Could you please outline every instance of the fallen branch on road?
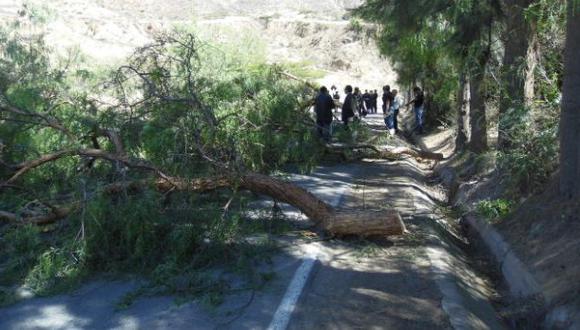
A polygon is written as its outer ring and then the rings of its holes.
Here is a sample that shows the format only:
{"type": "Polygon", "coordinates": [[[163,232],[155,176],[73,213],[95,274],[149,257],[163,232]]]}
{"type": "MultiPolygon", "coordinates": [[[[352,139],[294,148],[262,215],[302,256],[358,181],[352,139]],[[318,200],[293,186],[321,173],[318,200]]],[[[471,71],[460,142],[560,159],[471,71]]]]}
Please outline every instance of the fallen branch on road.
{"type": "Polygon", "coordinates": [[[375,145],[369,144],[341,145],[343,144],[328,144],[327,148],[330,152],[339,153],[343,153],[346,151],[351,151],[365,149],[370,150],[374,153],[372,157],[376,157],[376,159],[380,159],[395,160],[400,159],[401,155],[408,155],[420,159],[425,159],[441,161],[444,157],[443,154],[420,150],[419,149],[404,147],[400,147],[381,149],[375,145]]]}
{"type": "MultiPolygon", "coordinates": [[[[249,190],[257,194],[269,196],[279,201],[287,203],[297,208],[318,225],[329,233],[336,236],[351,235],[369,236],[382,235],[402,235],[405,231],[405,226],[398,212],[394,210],[368,211],[361,211],[336,209],[329,205],[298,185],[266,175],[255,173],[250,173],[230,178],[225,177],[196,179],[189,180],[178,178],[147,180],[112,184],[105,187],[104,192],[110,194],[120,193],[127,190],[140,191],[151,187],[162,192],[183,192],[200,193],[223,188],[232,188],[249,190]]],[[[24,218],[8,212],[0,211],[0,218],[12,222],[31,223],[41,225],[52,223],[64,218],[73,211],[75,207],[64,207],[60,208],[54,208],[46,215],[24,218]]]]}

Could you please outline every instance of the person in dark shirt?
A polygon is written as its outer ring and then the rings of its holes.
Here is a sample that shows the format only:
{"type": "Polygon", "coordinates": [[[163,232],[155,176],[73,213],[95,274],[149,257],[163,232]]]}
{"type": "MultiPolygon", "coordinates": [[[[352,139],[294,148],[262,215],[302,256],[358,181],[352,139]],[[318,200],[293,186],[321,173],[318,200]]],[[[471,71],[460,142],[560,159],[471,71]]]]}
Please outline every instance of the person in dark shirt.
{"type": "Polygon", "coordinates": [[[368,90],[365,90],[365,92],[362,96],[363,101],[365,106],[368,113],[372,113],[371,98],[371,94],[369,94],[368,90]]]}
{"type": "Polygon", "coordinates": [[[345,88],[345,92],[346,96],[343,104],[341,118],[344,124],[346,129],[348,129],[348,124],[350,120],[354,117],[357,110],[356,102],[355,98],[353,94],[353,90],[352,86],[348,85],[345,88]]]}
{"type": "Polygon", "coordinates": [[[383,104],[382,109],[385,116],[390,108],[391,105],[393,100],[393,96],[389,85],[387,85],[383,87],[383,94],[382,98],[383,104]]]}
{"type": "Polygon", "coordinates": [[[378,93],[376,89],[375,89],[373,93],[371,93],[371,99],[372,113],[377,113],[378,97],[378,93]]]}
{"type": "Polygon", "coordinates": [[[414,98],[410,102],[405,105],[407,106],[413,103],[413,109],[415,117],[416,125],[413,131],[418,131],[419,134],[423,134],[424,130],[424,124],[423,119],[425,108],[425,97],[423,92],[420,87],[415,86],[413,90],[414,94],[414,98]]]}
{"type": "Polygon", "coordinates": [[[328,89],[324,86],[322,86],[317,97],[315,101],[315,109],[317,129],[320,137],[327,142],[329,142],[331,138],[331,126],[333,119],[333,115],[332,111],[335,107],[334,101],[329,94],[328,89]]]}
{"type": "Polygon", "coordinates": [[[335,112],[337,112],[339,108],[340,95],[337,89],[334,93],[333,98],[333,99],[335,102],[335,112]]]}

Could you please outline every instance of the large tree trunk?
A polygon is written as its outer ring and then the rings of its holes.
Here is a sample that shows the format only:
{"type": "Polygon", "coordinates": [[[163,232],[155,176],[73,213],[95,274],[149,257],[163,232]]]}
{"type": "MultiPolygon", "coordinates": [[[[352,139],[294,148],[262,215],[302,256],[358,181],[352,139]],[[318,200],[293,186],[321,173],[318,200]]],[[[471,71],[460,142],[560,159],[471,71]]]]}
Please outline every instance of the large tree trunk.
{"type": "MultiPolygon", "coordinates": [[[[140,160],[129,160],[127,156],[110,154],[101,150],[91,149],[71,149],[43,155],[37,159],[27,161],[9,167],[15,171],[11,177],[0,184],[0,188],[6,187],[28,172],[36,168],[65,157],[84,156],[104,159],[122,163],[131,168],[136,168],[154,172],[159,178],[155,180],[144,180],[111,184],[103,189],[104,193],[113,194],[130,191],[140,191],[149,186],[163,192],[181,191],[188,192],[203,192],[228,187],[234,187],[247,190],[272,197],[277,200],[288,203],[296,207],[306,214],[309,218],[333,235],[360,235],[364,236],[379,235],[396,235],[404,233],[405,227],[398,212],[394,210],[368,211],[336,210],[299,186],[265,175],[254,173],[243,175],[239,177],[229,177],[189,180],[167,176],[158,169],[140,160]]],[[[23,218],[14,213],[0,211],[0,219],[12,222],[31,223],[40,225],[54,222],[67,217],[76,207],[55,207],[46,214],[23,218]]],[[[405,148],[396,149],[392,151],[382,151],[373,146],[362,146],[362,148],[370,148],[386,157],[398,154],[408,154],[417,157],[428,157],[434,159],[441,159],[443,155],[405,148]]]]}
{"type": "MultiPolygon", "coordinates": [[[[188,180],[173,178],[170,182],[164,179],[157,179],[152,185],[158,190],[164,192],[178,191],[185,192],[203,192],[226,187],[234,187],[251,191],[257,194],[268,196],[278,201],[289,204],[297,208],[323,229],[333,235],[341,236],[346,235],[372,236],[379,235],[402,235],[405,231],[405,226],[397,210],[366,210],[362,211],[342,209],[335,209],[303,188],[295,184],[266,175],[255,173],[249,173],[234,179],[224,177],[220,178],[188,180]]],[[[118,193],[126,189],[136,191],[151,185],[148,181],[138,181],[134,182],[110,185],[104,190],[108,193],[118,193]]]]}
{"type": "Polygon", "coordinates": [[[465,131],[466,104],[466,96],[469,85],[465,73],[461,72],[460,74],[459,83],[457,111],[457,135],[455,141],[455,148],[456,152],[462,151],[465,147],[467,142],[467,135],[465,131]]]}
{"type": "Polygon", "coordinates": [[[580,192],[580,82],[580,2],[576,0],[568,0],[568,11],[567,34],[565,57],[563,97],[561,110],[560,133],[560,192],[563,197],[568,198],[580,198],[580,192]]]}
{"type": "Polygon", "coordinates": [[[488,145],[487,140],[487,129],[486,106],[486,101],[484,97],[483,82],[485,75],[485,65],[475,69],[476,73],[470,77],[470,102],[469,123],[471,135],[468,149],[476,153],[481,153],[487,150],[488,145]]]}
{"type": "Polygon", "coordinates": [[[325,230],[334,235],[358,235],[362,236],[387,235],[402,235],[405,231],[405,227],[398,212],[394,210],[367,211],[345,210],[335,209],[319,199],[306,190],[294,184],[273,178],[267,175],[255,174],[249,174],[242,177],[240,186],[253,192],[269,196],[296,207],[325,230]]]}
{"type": "Polygon", "coordinates": [[[509,135],[511,128],[509,120],[505,120],[505,115],[512,109],[529,105],[534,97],[534,71],[537,65],[537,38],[535,28],[532,22],[525,17],[525,10],[535,1],[531,0],[505,0],[504,5],[506,30],[505,53],[503,61],[503,79],[504,85],[501,90],[499,130],[498,145],[500,149],[508,149],[510,144],[509,135]]]}
{"type": "MultiPolygon", "coordinates": [[[[167,176],[163,172],[139,159],[130,160],[124,155],[114,155],[101,150],[89,149],[71,149],[44,155],[34,160],[30,160],[10,167],[16,172],[8,180],[0,184],[0,188],[5,187],[13,182],[26,173],[36,168],[65,157],[85,156],[121,162],[126,166],[154,172],[158,178],[154,181],[144,180],[110,185],[104,189],[105,193],[112,194],[122,192],[140,190],[148,186],[163,192],[181,191],[188,192],[202,192],[227,187],[250,190],[255,193],[269,196],[275,199],[292,205],[299,209],[314,222],[333,235],[360,235],[364,236],[379,235],[399,235],[404,233],[405,227],[399,214],[394,210],[368,211],[337,210],[302,188],[294,184],[265,175],[254,173],[250,173],[237,176],[232,174],[218,178],[189,180],[167,176]]],[[[21,221],[29,223],[44,224],[56,221],[66,217],[75,209],[74,207],[62,208],[52,207],[51,211],[47,214],[24,219],[12,213],[0,211],[0,219],[15,222],[21,221]]]]}

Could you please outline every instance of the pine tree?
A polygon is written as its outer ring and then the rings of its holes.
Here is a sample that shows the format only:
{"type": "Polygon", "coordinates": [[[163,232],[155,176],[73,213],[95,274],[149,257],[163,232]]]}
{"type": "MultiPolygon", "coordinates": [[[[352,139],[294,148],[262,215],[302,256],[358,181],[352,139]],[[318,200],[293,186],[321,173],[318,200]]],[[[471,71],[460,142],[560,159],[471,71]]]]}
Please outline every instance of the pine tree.
{"type": "Polygon", "coordinates": [[[580,140],[580,60],[580,36],[577,31],[580,31],[580,1],[576,0],[568,0],[568,10],[567,33],[565,56],[565,68],[563,92],[563,99],[561,108],[560,137],[561,150],[560,155],[560,192],[563,197],[568,198],[580,198],[580,148],[579,144],[580,140]]]}

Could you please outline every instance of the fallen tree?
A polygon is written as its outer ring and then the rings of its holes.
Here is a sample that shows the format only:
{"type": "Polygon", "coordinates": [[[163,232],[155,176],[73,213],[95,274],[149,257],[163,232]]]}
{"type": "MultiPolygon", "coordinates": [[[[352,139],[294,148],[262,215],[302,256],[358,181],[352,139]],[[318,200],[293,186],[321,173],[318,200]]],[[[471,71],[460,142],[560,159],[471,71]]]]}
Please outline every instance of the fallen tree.
{"type": "Polygon", "coordinates": [[[375,158],[379,159],[396,160],[401,158],[401,155],[408,155],[418,159],[425,159],[438,161],[443,160],[444,156],[440,153],[435,153],[414,148],[402,147],[388,148],[382,149],[372,144],[357,144],[353,145],[335,144],[327,144],[327,150],[334,153],[343,153],[346,151],[365,150],[370,150],[375,158]]]}
{"type": "MultiPolygon", "coordinates": [[[[157,175],[157,180],[143,180],[110,184],[103,189],[105,193],[114,194],[126,191],[138,191],[152,187],[161,192],[185,192],[200,193],[223,188],[245,189],[257,194],[271,197],[279,201],[290,204],[300,210],[310,219],[330,234],[337,236],[350,235],[370,236],[381,235],[402,235],[405,231],[405,226],[398,212],[394,210],[381,210],[361,211],[342,209],[336,209],[329,205],[298,185],[267,175],[255,173],[248,173],[226,177],[195,179],[190,180],[168,176],[154,166],[148,165],[143,160],[130,160],[125,157],[118,156],[98,150],[66,150],[42,156],[37,159],[13,166],[17,171],[10,179],[2,184],[13,183],[16,179],[32,169],[63,157],[80,155],[117,161],[129,167],[151,171],[157,175]]],[[[69,207],[54,207],[45,215],[36,215],[32,217],[22,217],[10,212],[0,211],[0,218],[12,222],[21,222],[42,225],[54,222],[65,218],[77,208],[69,205],[69,207]]]]}
{"type": "MultiPolygon", "coordinates": [[[[114,72],[106,94],[116,101],[95,111],[85,111],[88,104],[96,109],[96,101],[87,99],[70,105],[70,109],[47,107],[51,111],[39,112],[14,107],[7,96],[0,103],[3,119],[19,123],[25,120],[30,130],[38,127],[47,128],[69,137],[62,150],[41,155],[45,147],[31,148],[24,158],[35,158],[16,164],[9,164],[10,157],[0,161],[4,183],[0,181],[0,191],[16,188],[19,180],[30,171],[65,158],[77,157],[84,161],[84,166],[69,169],[69,174],[86,175],[98,160],[108,161],[115,170],[110,175],[101,177],[106,186],[93,189],[87,195],[114,194],[152,189],[168,194],[173,192],[200,193],[223,188],[244,189],[293,205],[328,232],[335,235],[384,235],[401,234],[406,230],[396,210],[364,211],[335,209],[304,189],[289,182],[259,173],[275,170],[287,162],[313,163],[319,154],[320,148],[299,148],[309,143],[313,122],[308,111],[313,100],[311,91],[315,86],[276,67],[267,67],[239,76],[236,63],[229,64],[232,74],[225,75],[220,71],[219,80],[201,69],[203,53],[197,52],[200,45],[194,35],[187,33],[174,35],[161,35],[151,44],[138,49],[127,63],[114,72]],[[222,176],[197,179],[185,179],[191,175],[203,175],[209,171],[222,176]],[[165,164],[160,169],[135,155],[165,164]],[[127,169],[144,171],[150,175],[136,175],[127,169]],[[281,76],[301,83],[281,81],[281,76]],[[80,116],[72,116],[63,110],[72,111],[80,116]],[[165,169],[171,169],[172,176],[166,174],[165,169]],[[222,93],[225,87],[232,93],[222,93]]],[[[67,217],[85,204],[69,201],[67,205],[41,207],[32,211],[0,212],[0,220],[19,223],[48,224],[67,217]]],[[[366,150],[374,150],[376,157],[395,157],[392,151],[366,146],[366,150]]],[[[70,196],[71,187],[64,185],[57,193],[70,196]]],[[[397,150],[403,153],[422,155],[412,150],[397,150]]],[[[18,87],[19,80],[11,83],[18,87]]],[[[50,104],[62,103],[52,100],[50,104]]],[[[14,209],[20,204],[12,203],[14,209]]]]}

